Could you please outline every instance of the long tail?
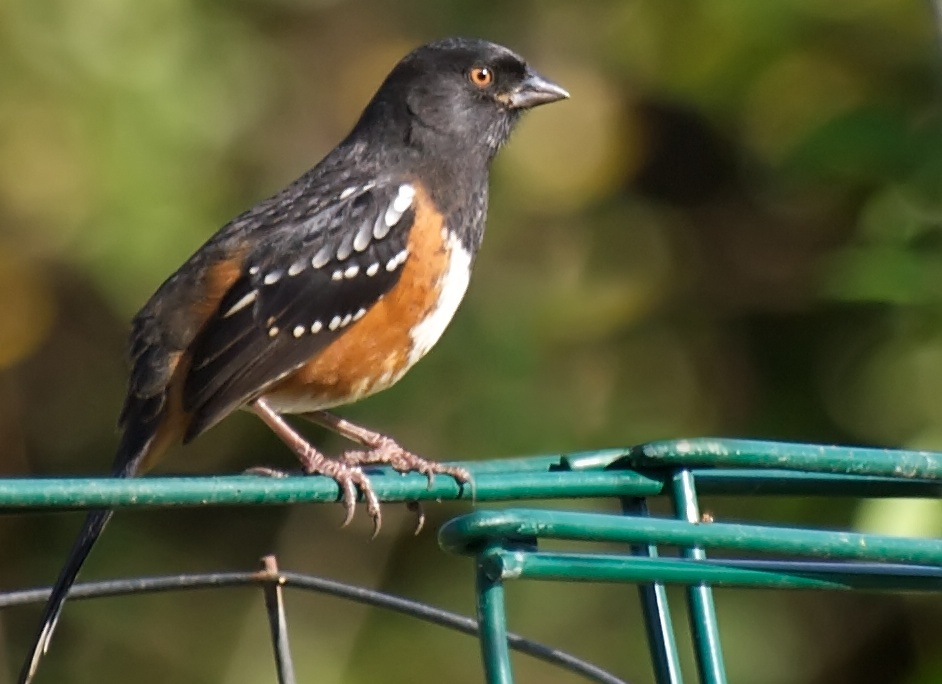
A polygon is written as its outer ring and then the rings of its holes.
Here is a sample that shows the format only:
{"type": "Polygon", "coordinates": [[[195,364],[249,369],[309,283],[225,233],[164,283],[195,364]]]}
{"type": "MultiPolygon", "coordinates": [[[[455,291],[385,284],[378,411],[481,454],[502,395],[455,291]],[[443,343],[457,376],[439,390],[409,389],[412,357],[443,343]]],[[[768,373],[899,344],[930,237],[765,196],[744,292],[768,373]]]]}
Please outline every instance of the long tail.
{"type": "Polygon", "coordinates": [[[29,684],[35,675],[41,659],[47,651],[67,595],[90,552],[105,526],[112,516],[112,511],[107,509],[98,509],[90,512],[86,518],[84,525],[70,552],[65,565],[59,575],[44,609],[39,630],[36,635],[30,657],[25,662],[18,678],[19,684],[29,684]]]}
{"type": "MultiPolygon", "coordinates": [[[[30,684],[37,671],[40,661],[47,651],[68,594],[88,556],[113,513],[111,509],[93,509],[87,516],[83,526],[55,583],[45,606],[39,628],[35,636],[30,654],[24,663],[18,678],[18,684],[30,684]]],[[[126,428],[114,462],[113,477],[131,477],[135,475],[151,448],[155,431],[151,425],[135,425],[131,424],[126,428]]]]}

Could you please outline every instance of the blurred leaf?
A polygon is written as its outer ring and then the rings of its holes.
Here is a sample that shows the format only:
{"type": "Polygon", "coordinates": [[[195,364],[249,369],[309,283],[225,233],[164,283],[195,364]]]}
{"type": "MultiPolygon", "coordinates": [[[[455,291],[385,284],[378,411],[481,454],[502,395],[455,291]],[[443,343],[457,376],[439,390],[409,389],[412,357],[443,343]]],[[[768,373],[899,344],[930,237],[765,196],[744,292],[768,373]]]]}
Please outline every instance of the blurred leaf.
{"type": "Polygon", "coordinates": [[[824,124],[812,131],[789,155],[788,162],[791,167],[799,167],[814,176],[860,182],[898,178],[912,168],[913,160],[919,158],[925,148],[926,141],[913,135],[906,121],[893,112],[874,109],[856,109],[824,124]]]}
{"type": "Polygon", "coordinates": [[[942,255],[937,256],[928,263],[926,257],[909,249],[889,246],[871,246],[858,248],[849,248],[832,258],[827,265],[828,280],[824,292],[837,299],[855,301],[912,304],[942,299],[942,291],[928,291],[925,274],[942,267],[942,255]]]}

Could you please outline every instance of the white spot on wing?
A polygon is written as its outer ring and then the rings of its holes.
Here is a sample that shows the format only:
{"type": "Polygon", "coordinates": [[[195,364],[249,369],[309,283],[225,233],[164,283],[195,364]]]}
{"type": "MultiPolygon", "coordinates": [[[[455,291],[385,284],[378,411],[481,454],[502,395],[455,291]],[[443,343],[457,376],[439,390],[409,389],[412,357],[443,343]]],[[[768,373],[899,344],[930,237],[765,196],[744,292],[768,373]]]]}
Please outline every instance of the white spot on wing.
{"type": "Polygon", "coordinates": [[[411,205],[416,193],[416,192],[413,186],[406,183],[398,188],[397,196],[393,201],[392,206],[400,215],[406,212],[411,205]]]}
{"type": "Polygon", "coordinates": [[[355,277],[359,272],[359,267],[356,265],[352,265],[345,270],[343,274],[345,279],[351,279],[355,277]]]}
{"type": "Polygon", "coordinates": [[[373,263],[365,271],[366,275],[370,277],[375,276],[378,271],[379,271],[380,265],[379,263],[373,263]]]}
{"type": "Polygon", "coordinates": [[[287,272],[288,276],[293,277],[299,274],[305,269],[306,265],[306,261],[302,260],[296,262],[290,266],[287,272]]]}
{"type": "Polygon", "coordinates": [[[311,258],[311,264],[314,269],[318,269],[324,266],[330,259],[330,251],[329,247],[325,245],[319,249],[317,253],[311,258]]]}
{"type": "Polygon", "coordinates": [[[358,252],[362,252],[368,247],[372,237],[372,230],[370,225],[366,224],[360,228],[353,241],[353,248],[358,252]]]}
{"type": "Polygon", "coordinates": [[[386,269],[388,272],[392,272],[401,265],[404,264],[408,256],[408,250],[407,248],[394,255],[386,264],[386,269]]]}
{"type": "Polygon", "coordinates": [[[339,197],[342,201],[348,198],[356,192],[357,188],[356,186],[352,186],[345,189],[340,193],[339,197]]]}
{"type": "Polygon", "coordinates": [[[399,187],[398,193],[387,209],[384,216],[384,222],[390,227],[396,224],[401,218],[404,212],[411,206],[415,193],[411,185],[405,184],[399,187]]]}
{"type": "Polygon", "coordinates": [[[293,329],[292,333],[295,338],[299,338],[303,335],[305,331],[305,327],[298,325],[293,329]]]}
{"type": "Polygon", "coordinates": [[[351,314],[346,314],[342,320],[341,319],[340,327],[346,327],[352,320],[353,315],[351,314]]]}
{"type": "Polygon", "coordinates": [[[331,280],[336,281],[342,280],[343,276],[343,271],[341,270],[337,270],[333,272],[331,276],[331,280]]]}
{"type": "Polygon", "coordinates": [[[228,318],[252,303],[257,297],[257,290],[252,290],[241,298],[227,311],[223,314],[223,318],[228,318]]]}
{"type": "Polygon", "coordinates": [[[331,320],[328,325],[329,330],[333,331],[340,327],[342,320],[340,316],[334,316],[331,320]]]}
{"type": "Polygon", "coordinates": [[[264,278],[262,282],[266,285],[271,285],[277,283],[281,278],[283,274],[281,270],[277,270],[267,273],[264,278]]]}
{"type": "Polygon", "coordinates": [[[269,336],[270,337],[274,338],[279,332],[279,328],[276,326],[270,327],[268,332],[269,336]]]}
{"type": "Polygon", "coordinates": [[[367,312],[366,308],[361,308],[353,315],[352,319],[353,321],[357,321],[364,317],[367,312]]]}
{"type": "Polygon", "coordinates": [[[259,266],[255,265],[255,266],[250,267],[248,271],[250,275],[256,275],[259,271],[260,270],[259,266]]]}
{"type": "Polygon", "coordinates": [[[373,228],[373,237],[376,239],[381,239],[385,237],[391,228],[399,222],[403,215],[411,206],[416,193],[414,187],[408,184],[404,184],[398,187],[397,194],[387,208],[382,217],[382,221],[377,220],[373,228]]]}
{"type": "Polygon", "coordinates": [[[322,322],[318,320],[314,322],[311,327],[311,332],[312,334],[316,334],[322,330],[323,326],[322,322]]]}
{"type": "Polygon", "coordinates": [[[378,217],[372,229],[372,234],[375,239],[380,240],[384,238],[389,232],[391,226],[384,221],[382,217],[378,217]]]}
{"type": "Polygon", "coordinates": [[[413,344],[409,357],[409,365],[413,364],[423,357],[440,338],[453,317],[466,292],[470,280],[471,255],[456,237],[451,236],[448,242],[450,261],[441,281],[441,291],[437,304],[427,317],[412,329],[411,334],[413,344]]]}
{"type": "Polygon", "coordinates": [[[352,240],[345,239],[337,250],[336,257],[338,260],[342,261],[346,259],[351,255],[353,251],[353,247],[352,240]]]}

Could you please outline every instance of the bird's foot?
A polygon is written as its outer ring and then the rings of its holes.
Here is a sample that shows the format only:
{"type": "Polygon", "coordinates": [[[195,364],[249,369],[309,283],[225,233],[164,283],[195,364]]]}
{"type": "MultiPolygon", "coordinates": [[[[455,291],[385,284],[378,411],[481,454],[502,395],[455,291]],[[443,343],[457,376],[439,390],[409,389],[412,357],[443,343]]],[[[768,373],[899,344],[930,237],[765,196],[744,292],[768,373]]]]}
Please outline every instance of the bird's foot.
{"type": "Polygon", "coordinates": [[[406,450],[391,438],[381,435],[377,435],[368,446],[373,447],[368,450],[356,450],[345,452],[341,458],[343,463],[352,466],[374,465],[379,464],[389,465],[399,473],[419,472],[427,477],[429,490],[432,485],[436,474],[450,475],[461,484],[468,483],[472,480],[470,472],[462,467],[452,466],[428,460],[406,450]]]}
{"type": "MultiPolygon", "coordinates": [[[[375,493],[369,480],[358,464],[330,459],[313,447],[298,433],[285,422],[283,418],[272,409],[264,398],[259,398],[249,406],[292,450],[297,457],[305,474],[319,474],[332,478],[339,486],[341,493],[341,501],[346,512],[342,527],[348,525],[354,516],[357,497],[357,488],[359,488],[374,526],[372,537],[375,538],[381,527],[382,520],[379,500],[375,493]]],[[[264,474],[273,475],[278,471],[263,471],[264,474]]]]}
{"type": "Polygon", "coordinates": [[[366,504],[368,514],[373,521],[374,528],[372,538],[376,537],[380,530],[382,522],[380,503],[367,476],[357,464],[349,463],[344,460],[338,461],[325,457],[317,451],[312,448],[306,458],[299,454],[304,472],[309,475],[318,474],[329,477],[336,481],[341,490],[341,501],[346,512],[345,518],[340,527],[346,527],[353,519],[357,498],[358,488],[366,504]]]}
{"type": "MultiPolygon", "coordinates": [[[[371,441],[372,448],[368,450],[355,450],[344,453],[341,461],[348,465],[357,466],[383,464],[390,466],[399,473],[417,472],[426,475],[428,482],[427,486],[430,490],[436,474],[444,474],[452,476],[461,484],[472,482],[470,472],[463,468],[443,464],[425,459],[403,448],[391,438],[381,435],[375,435],[371,441]]],[[[409,501],[406,506],[417,515],[416,524],[413,534],[418,535],[424,526],[425,520],[424,509],[419,501],[409,501]]]]}
{"type": "MultiPolygon", "coordinates": [[[[367,505],[367,510],[374,523],[372,538],[376,537],[381,527],[381,511],[379,501],[373,490],[368,478],[359,467],[326,458],[322,460],[302,457],[303,470],[299,472],[308,475],[320,474],[329,477],[337,482],[342,494],[341,500],[345,509],[345,518],[340,527],[345,527],[351,522],[354,515],[357,496],[356,489],[358,486],[367,505]]],[[[300,473],[262,466],[257,466],[242,471],[247,475],[275,478],[286,478],[300,473]]]]}

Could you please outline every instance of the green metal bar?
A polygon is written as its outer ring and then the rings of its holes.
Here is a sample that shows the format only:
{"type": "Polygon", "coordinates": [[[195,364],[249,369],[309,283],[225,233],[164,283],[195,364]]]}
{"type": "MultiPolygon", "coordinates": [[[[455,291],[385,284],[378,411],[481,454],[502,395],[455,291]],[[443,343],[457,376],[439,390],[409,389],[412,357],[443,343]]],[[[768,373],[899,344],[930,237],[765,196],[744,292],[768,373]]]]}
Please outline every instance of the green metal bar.
{"type": "MultiPolygon", "coordinates": [[[[212,477],[89,478],[0,479],[0,509],[17,510],[48,508],[147,507],[268,504],[273,505],[337,501],[339,493],[336,483],[328,477],[299,475],[282,478],[235,475],[212,477]]],[[[481,473],[473,472],[473,499],[478,502],[542,498],[644,496],[658,494],[664,488],[661,481],[632,471],[544,472],[535,471],[507,473],[486,469],[481,473]]],[[[425,477],[418,474],[403,475],[386,468],[370,469],[371,481],[378,496],[385,501],[452,499],[472,499],[471,487],[460,488],[453,478],[438,475],[430,488],[425,477]]]]}
{"type": "MultiPolygon", "coordinates": [[[[384,501],[455,499],[481,502],[589,497],[639,501],[634,516],[536,510],[479,511],[448,522],[438,534],[444,549],[477,556],[477,600],[482,632],[481,643],[488,683],[511,684],[512,678],[504,599],[504,578],[518,577],[559,580],[638,582],[658,683],[680,684],[682,676],[664,583],[689,585],[690,614],[702,680],[711,684],[726,682],[710,586],[780,587],[942,591],[942,540],[910,539],[856,533],[727,523],[700,523],[696,497],[698,492],[747,495],[894,496],[942,498],[942,453],[852,448],[723,439],[695,439],[657,442],[626,449],[528,457],[459,464],[472,471],[474,485],[461,487],[450,477],[437,477],[430,488],[420,474],[401,475],[389,468],[368,469],[376,494],[384,501]],[[547,554],[536,550],[536,541],[543,538],[627,544],[635,555],[547,554]],[[881,561],[875,564],[795,561],[706,559],[706,548],[815,557],[881,561]],[[680,520],[650,518],[642,499],[673,492],[680,520]],[[684,558],[664,558],[657,547],[665,545],[686,549],[684,558]]],[[[237,475],[217,477],[200,477],[0,479],[0,512],[47,509],[237,505],[336,502],[340,492],[331,478],[301,475],[278,479],[237,475]]]]}
{"type": "MultiPolygon", "coordinates": [[[[687,588],[688,608],[688,616],[694,640],[695,653],[701,680],[707,684],[723,684],[727,681],[720,640],[719,629],[711,588],[705,581],[701,581],[687,588]]],[[[673,497],[676,516],[690,523],[700,523],[700,512],[694,478],[690,470],[684,469],[675,473],[673,484],[673,497]]],[[[683,557],[694,560],[706,560],[706,553],[700,545],[694,545],[683,549],[683,557]]]]}
{"type": "Polygon", "coordinates": [[[942,476],[942,452],[841,447],[804,444],[726,439],[701,438],[648,443],[634,448],[629,459],[632,463],[663,467],[668,465],[689,467],[702,465],[736,467],[775,468],[813,472],[941,480],[942,476]]]}
{"type": "MultiPolygon", "coordinates": [[[[551,454],[531,456],[525,456],[475,461],[459,464],[477,474],[492,472],[516,472],[562,470],[573,470],[567,464],[567,460],[570,456],[581,462],[596,459],[607,462],[615,461],[626,456],[631,452],[629,448],[584,452],[576,452],[572,454],[551,454]]],[[[602,470],[602,467],[592,469],[602,470]]]]}
{"type": "Polygon", "coordinates": [[[869,563],[838,561],[794,561],[743,559],[726,559],[719,561],[711,559],[708,563],[729,567],[758,570],[796,577],[815,579],[830,583],[828,588],[885,591],[928,592],[942,591],[942,567],[885,563],[869,563]]]}
{"type": "Polygon", "coordinates": [[[897,565],[884,567],[873,564],[859,567],[845,562],[828,564],[714,559],[701,560],[680,558],[649,558],[623,555],[551,552],[536,552],[497,549],[488,553],[489,567],[505,579],[530,579],[544,581],[570,581],[624,583],[661,582],[669,584],[692,585],[707,583],[712,586],[765,589],[867,590],[937,592],[942,590],[942,568],[897,565]]]}
{"type": "MultiPolygon", "coordinates": [[[[676,640],[665,585],[661,582],[638,584],[638,590],[655,679],[658,684],[682,684],[683,680],[676,640]]],[[[648,516],[649,512],[646,499],[638,498],[622,499],[622,511],[630,515],[648,516]]],[[[656,545],[632,544],[630,548],[632,555],[647,558],[658,558],[658,551],[656,545]]]]}
{"type": "Polygon", "coordinates": [[[490,560],[491,554],[497,546],[487,548],[476,560],[477,617],[479,625],[479,640],[482,652],[486,680],[488,684],[513,684],[513,679],[506,620],[503,579],[499,572],[495,573],[495,569],[490,560]]]}
{"type": "Polygon", "coordinates": [[[622,460],[628,458],[633,454],[634,448],[622,448],[620,449],[611,449],[564,454],[558,457],[559,464],[557,467],[568,470],[577,471],[605,469],[622,460]]]}
{"type": "Polygon", "coordinates": [[[942,540],[901,538],[841,531],[827,531],[728,523],[694,524],[678,520],[530,509],[506,509],[497,511],[478,511],[450,520],[439,530],[439,542],[445,549],[456,553],[475,554],[492,537],[532,537],[602,542],[666,544],[683,547],[699,545],[705,548],[726,548],[755,552],[803,555],[821,558],[837,558],[942,565],[942,540]]]}
{"type": "MultiPolygon", "coordinates": [[[[198,506],[211,505],[275,505],[337,501],[338,486],[329,478],[301,476],[274,478],[235,475],[210,477],[150,477],[125,480],[110,478],[0,478],[0,509],[19,510],[58,508],[198,506]]],[[[596,455],[550,456],[462,464],[474,474],[474,487],[459,488],[452,478],[437,477],[430,489],[423,475],[401,475],[385,467],[369,470],[378,495],[385,501],[452,499],[499,501],[539,498],[653,496],[664,493],[668,472],[617,470],[598,471],[587,468],[618,460],[625,450],[610,450],[596,455]],[[566,470],[574,462],[577,470],[566,470]]],[[[872,496],[942,496],[942,484],[934,480],[914,480],[774,470],[705,469],[694,473],[700,490],[711,493],[872,496]]]]}
{"type": "Polygon", "coordinates": [[[942,498],[942,482],[937,480],[913,479],[827,473],[814,473],[774,469],[760,470],[756,469],[705,468],[694,470],[698,491],[702,494],[767,496],[772,495],[798,496],[899,497],[942,498]]]}

